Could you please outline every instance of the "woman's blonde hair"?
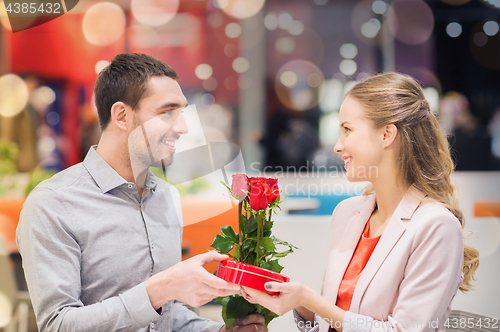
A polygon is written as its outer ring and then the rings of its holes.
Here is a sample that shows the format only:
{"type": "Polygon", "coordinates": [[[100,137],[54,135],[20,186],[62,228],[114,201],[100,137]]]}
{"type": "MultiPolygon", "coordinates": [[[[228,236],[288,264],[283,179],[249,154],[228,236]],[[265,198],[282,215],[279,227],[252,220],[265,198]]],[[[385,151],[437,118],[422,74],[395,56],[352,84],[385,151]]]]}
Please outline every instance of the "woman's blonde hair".
{"type": "MultiPolygon", "coordinates": [[[[373,121],[376,128],[391,124],[395,125],[401,138],[401,146],[397,163],[398,173],[403,184],[408,185],[413,185],[429,197],[441,203],[454,214],[464,229],[465,221],[463,215],[458,206],[458,190],[452,182],[450,176],[454,168],[446,135],[435,116],[430,112],[430,107],[419,84],[410,76],[398,73],[384,73],[369,78],[355,85],[346,95],[354,98],[362,105],[366,118],[373,121]]],[[[459,289],[463,292],[471,290],[475,271],[479,264],[479,251],[465,244],[464,249],[464,280],[459,289]]],[[[365,189],[364,194],[374,192],[371,185],[365,189]]]]}

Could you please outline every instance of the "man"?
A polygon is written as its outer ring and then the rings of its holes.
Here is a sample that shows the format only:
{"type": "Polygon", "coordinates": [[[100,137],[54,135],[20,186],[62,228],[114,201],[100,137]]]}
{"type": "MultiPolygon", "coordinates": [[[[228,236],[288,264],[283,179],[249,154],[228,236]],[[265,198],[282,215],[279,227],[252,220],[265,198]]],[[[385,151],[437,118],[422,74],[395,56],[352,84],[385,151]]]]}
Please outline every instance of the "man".
{"type": "MultiPolygon", "coordinates": [[[[84,161],[61,172],[38,186],[27,198],[19,222],[17,239],[29,290],[40,331],[180,331],[226,331],[222,324],[200,318],[178,302],[182,302],[195,307],[206,303],[215,297],[238,293],[239,287],[209,274],[202,266],[208,263],[228,258],[213,251],[181,262],[182,219],[180,208],[180,196],[175,187],[153,176],[148,166],[168,165],[172,162],[176,140],[188,131],[182,112],[187,102],[177,82],[178,76],[171,67],[155,58],[144,54],[127,53],[116,56],[110,65],[100,73],[95,86],[95,96],[102,133],[98,146],[90,149],[84,161]]],[[[252,315],[242,319],[231,327],[230,331],[267,331],[262,316],[252,315]]]]}

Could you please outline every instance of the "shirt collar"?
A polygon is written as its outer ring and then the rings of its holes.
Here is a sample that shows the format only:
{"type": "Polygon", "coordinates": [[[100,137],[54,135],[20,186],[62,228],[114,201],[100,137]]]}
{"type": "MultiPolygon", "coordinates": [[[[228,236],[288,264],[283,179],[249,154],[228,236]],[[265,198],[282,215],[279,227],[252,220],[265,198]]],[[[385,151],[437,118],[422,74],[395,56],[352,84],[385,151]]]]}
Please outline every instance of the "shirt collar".
{"type": "MultiPolygon", "coordinates": [[[[96,149],[97,145],[93,145],[89,150],[83,162],[83,164],[90,174],[103,193],[107,192],[128,182],[122,177],[97,153],[96,149]]],[[[148,170],[145,182],[145,188],[148,189],[154,190],[158,184],[158,180],[156,176],[154,176],[150,169],[148,170]]]]}

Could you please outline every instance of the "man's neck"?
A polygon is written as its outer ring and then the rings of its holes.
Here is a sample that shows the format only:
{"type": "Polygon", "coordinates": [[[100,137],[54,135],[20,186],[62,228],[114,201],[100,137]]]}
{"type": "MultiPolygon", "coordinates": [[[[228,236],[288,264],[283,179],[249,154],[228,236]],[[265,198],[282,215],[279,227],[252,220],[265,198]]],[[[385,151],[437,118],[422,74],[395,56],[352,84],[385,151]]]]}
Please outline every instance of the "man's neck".
{"type": "Polygon", "coordinates": [[[130,162],[129,152],[126,144],[115,139],[113,139],[106,134],[104,132],[97,146],[96,151],[107,164],[113,169],[123,178],[128,182],[136,183],[134,176],[130,162]]]}

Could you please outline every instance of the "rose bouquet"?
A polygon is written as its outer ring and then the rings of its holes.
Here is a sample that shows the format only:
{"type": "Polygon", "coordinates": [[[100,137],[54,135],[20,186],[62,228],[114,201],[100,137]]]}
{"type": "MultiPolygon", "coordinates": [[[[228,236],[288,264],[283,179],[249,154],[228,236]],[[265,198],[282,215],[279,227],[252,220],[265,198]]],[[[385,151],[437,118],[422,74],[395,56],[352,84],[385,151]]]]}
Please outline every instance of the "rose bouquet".
{"type": "MultiPolygon", "coordinates": [[[[228,273],[233,275],[233,279],[240,281],[244,278],[252,278],[247,286],[254,285],[256,281],[263,284],[266,278],[275,281],[288,281],[288,278],[279,274],[283,268],[279,263],[279,259],[293,252],[296,247],[273,236],[271,231],[273,224],[272,217],[281,202],[277,179],[258,177],[248,177],[243,174],[232,175],[232,183],[231,188],[227,187],[233,197],[239,200],[239,228],[237,233],[231,226],[224,226],[220,228],[222,235],[216,235],[211,246],[221,253],[226,254],[233,258],[235,262],[221,262],[217,275],[227,280],[228,273]],[[262,272],[255,273],[249,270],[254,267],[262,272]],[[246,270],[250,271],[247,277],[242,275],[246,270]],[[235,264],[239,264],[244,267],[231,267],[235,264]],[[285,250],[279,251],[277,246],[281,246],[285,250]],[[240,273],[235,279],[234,273],[240,273]]],[[[257,304],[251,304],[238,294],[217,299],[216,302],[223,304],[222,315],[227,328],[231,326],[235,320],[250,314],[257,313],[263,316],[267,324],[278,315],[257,304]]]]}

